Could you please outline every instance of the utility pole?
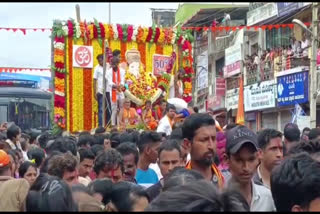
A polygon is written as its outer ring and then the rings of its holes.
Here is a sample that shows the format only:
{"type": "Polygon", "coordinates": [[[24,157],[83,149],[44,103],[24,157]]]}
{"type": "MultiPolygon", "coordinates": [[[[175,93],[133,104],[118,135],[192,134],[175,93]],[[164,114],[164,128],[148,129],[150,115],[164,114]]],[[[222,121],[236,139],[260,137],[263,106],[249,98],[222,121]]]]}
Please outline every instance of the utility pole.
{"type": "Polygon", "coordinates": [[[317,75],[316,71],[317,51],[318,43],[317,45],[318,19],[318,3],[313,2],[312,5],[312,42],[311,46],[312,50],[310,64],[310,93],[311,91],[310,98],[310,128],[314,128],[316,127],[317,97],[317,75]]]}
{"type": "MultiPolygon", "coordinates": [[[[104,42],[104,49],[102,50],[103,56],[103,95],[102,110],[103,108],[102,117],[102,123],[104,128],[106,125],[106,49],[108,45],[108,41],[106,39],[104,42]]],[[[111,4],[109,1],[109,24],[111,24],[111,4]]],[[[108,109],[111,109],[111,106],[107,106],[108,109]]]]}
{"type": "Polygon", "coordinates": [[[77,22],[80,23],[81,21],[80,12],[80,8],[79,4],[76,4],[75,8],[76,6],[76,14],[77,22]]]}

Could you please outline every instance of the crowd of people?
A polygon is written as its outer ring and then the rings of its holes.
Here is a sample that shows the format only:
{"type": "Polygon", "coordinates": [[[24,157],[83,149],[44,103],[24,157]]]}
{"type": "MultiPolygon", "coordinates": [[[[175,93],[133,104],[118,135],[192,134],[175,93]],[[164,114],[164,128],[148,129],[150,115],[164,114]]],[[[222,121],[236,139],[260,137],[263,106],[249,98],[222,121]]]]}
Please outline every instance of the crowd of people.
{"type": "MultiPolygon", "coordinates": [[[[217,127],[214,117],[208,113],[193,113],[182,121],[173,125],[166,132],[127,130],[119,132],[116,128],[108,132],[101,126],[89,132],[74,133],[64,132],[57,137],[47,132],[39,134],[31,133],[25,134],[15,123],[9,126],[1,125],[0,133],[0,211],[114,211],[118,212],[143,211],[320,211],[320,128],[304,129],[301,135],[296,124],[288,123],[282,132],[272,129],[263,129],[256,133],[245,126],[237,124],[229,124],[223,129],[217,127]]],[[[174,109],[167,106],[166,113],[175,115],[174,109]]]]}
{"type": "MultiPolygon", "coordinates": [[[[297,66],[292,64],[292,59],[295,59],[296,62],[299,59],[308,59],[309,49],[311,45],[310,41],[307,37],[306,33],[304,33],[301,41],[296,40],[294,36],[290,37],[290,44],[286,46],[275,47],[271,49],[268,48],[267,50],[263,51],[262,55],[259,57],[257,53],[253,53],[251,56],[247,55],[245,59],[245,65],[248,72],[258,72],[258,66],[260,66],[261,76],[266,72],[266,79],[273,78],[270,73],[276,73],[281,71],[290,69],[297,66]]],[[[262,78],[263,81],[265,78],[262,78]]]]}

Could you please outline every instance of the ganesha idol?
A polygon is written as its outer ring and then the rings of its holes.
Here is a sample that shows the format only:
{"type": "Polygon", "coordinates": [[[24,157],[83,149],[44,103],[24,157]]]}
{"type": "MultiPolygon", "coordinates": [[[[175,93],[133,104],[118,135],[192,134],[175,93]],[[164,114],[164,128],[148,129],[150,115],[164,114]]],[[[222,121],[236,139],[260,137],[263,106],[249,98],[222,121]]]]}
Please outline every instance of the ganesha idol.
{"type": "Polygon", "coordinates": [[[126,57],[127,66],[125,78],[125,85],[126,89],[124,92],[125,96],[138,106],[143,106],[148,99],[153,103],[160,97],[163,92],[159,87],[158,89],[157,79],[152,73],[152,71],[146,71],[145,66],[141,63],[141,59],[139,51],[135,49],[127,50],[125,57],[126,57]]]}

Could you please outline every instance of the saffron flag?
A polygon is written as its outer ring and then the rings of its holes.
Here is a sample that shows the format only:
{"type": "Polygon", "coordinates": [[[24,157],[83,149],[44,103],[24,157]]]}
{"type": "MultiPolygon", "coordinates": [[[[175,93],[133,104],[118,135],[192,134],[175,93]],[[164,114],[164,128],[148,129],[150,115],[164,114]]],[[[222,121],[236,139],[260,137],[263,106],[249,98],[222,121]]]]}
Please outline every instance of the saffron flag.
{"type": "Polygon", "coordinates": [[[236,120],[236,124],[244,125],[244,91],[243,80],[242,75],[240,75],[240,79],[239,94],[239,98],[237,113],[236,120]]]}

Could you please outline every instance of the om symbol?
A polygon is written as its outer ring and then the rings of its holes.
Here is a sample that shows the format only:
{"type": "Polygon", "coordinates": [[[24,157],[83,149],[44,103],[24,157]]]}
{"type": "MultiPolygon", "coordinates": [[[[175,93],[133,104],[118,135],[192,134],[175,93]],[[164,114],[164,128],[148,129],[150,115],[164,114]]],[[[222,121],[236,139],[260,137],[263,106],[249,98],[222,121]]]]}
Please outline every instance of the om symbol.
{"type": "Polygon", "coordinates": [[[78,64],[82,67],[85,67],[89,65],[91,61],[91,55],[90,51],[87,47],[83,46],[82,46],[77,49],[76,48],[75,55],[75,59],[77,63],[78,64]]]}

